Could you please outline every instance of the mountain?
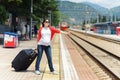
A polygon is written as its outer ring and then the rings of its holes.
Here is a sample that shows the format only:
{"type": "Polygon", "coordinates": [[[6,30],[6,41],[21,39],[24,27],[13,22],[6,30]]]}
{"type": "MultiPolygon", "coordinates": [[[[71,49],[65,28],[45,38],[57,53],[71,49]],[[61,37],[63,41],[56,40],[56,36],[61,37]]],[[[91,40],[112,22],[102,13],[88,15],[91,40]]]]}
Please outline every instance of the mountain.
{"type": "Polygon", "coordinates": [[[118,18],[120,18],[120,6],[116,7],[110,9],[111,13],[117,17],[118,18]]]}
{"type": "Polygon", "coordinates": [[[109,13],[109,10],[106,8],[99,6],[99,5],[88,2],[83,2],[83,4],[85,4],[89,5],[99,12],[101,14],[105,15],[109,13]],[[103,12],[104,12],[104,13],[103,14],[103,12]]]}
{"type": "Polygon", "coordinates": [[[86,20],[89,21],[92,17],[92,19],[96,19],[98,15],[103,15],[107,16],[109,12],[107,11],[110,11],[106,8],[99,6],[98,5],[87,2],[77,3],[66,1],[63,1],[59,2],[59,7],[58,8],[61,13],[61,19],[68,19],[66,20],[72,22],[76,24],[76,23],[80,23],[81,21],[81,23],[86,20]]]}

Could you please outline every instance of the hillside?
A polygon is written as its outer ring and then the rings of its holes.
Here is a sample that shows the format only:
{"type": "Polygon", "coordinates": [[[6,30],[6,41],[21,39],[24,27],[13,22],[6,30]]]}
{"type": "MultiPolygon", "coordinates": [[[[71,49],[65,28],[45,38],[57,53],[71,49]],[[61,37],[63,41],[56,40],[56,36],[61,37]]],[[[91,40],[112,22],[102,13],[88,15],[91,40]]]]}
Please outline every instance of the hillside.
{"type": "Polygon", "coordinates": [[[113,14],[114,15],[118,18],[120,18],[120,6],[112,8],[110,10],[113,14]]]}
{"type": "Polygon", "coordinates": [[[100,14],[105,15],[109,13],[109,10],[106,8],[99,6],[99,5],[88,2],[83,2],[83,4],[86,4],[92,7],[100,13],[100,14]]]}
{"type": "MultiPolygon", "coordinates": [[[[109,17],[110,16],[109,12],[110,13],[108,9],[95,4],[89,2],[75,3],[67,1],[61,1],[59,4],[59,9],[61,13],[61,19],[67,19],[68,22],[71,22],[76,24],[81,23],[85,20],[89,21],[91,19],[96,19],[98,15],[101,15],[109,17]]],[[[115,10],[114,8],[113,10],[115,10]]]]}

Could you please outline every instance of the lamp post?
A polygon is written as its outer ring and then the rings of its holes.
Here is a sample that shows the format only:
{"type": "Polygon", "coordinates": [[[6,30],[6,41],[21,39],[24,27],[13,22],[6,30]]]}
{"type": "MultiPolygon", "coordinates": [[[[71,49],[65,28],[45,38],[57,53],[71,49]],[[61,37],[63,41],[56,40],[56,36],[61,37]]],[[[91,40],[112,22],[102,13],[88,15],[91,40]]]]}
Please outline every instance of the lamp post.
{"type": "Polygon", "coordinates": [[[52,25],[52,11],[50,10],[48,10],[50,22],[50,25],[52,25]]]}
{"type": "Polygon", "coordinates": [[[110,21],[113,22],[113,12],[114,11],[110,10],[110,21]]]}
{"type": "Polygon", "coordinates": [[[33,8],[33,0],[31,0],[31,7],[30,8],[31,12],[30,25],[30,41],[32,38],[32,24],[33,18],[32,20],[33,8]]]}
{"type": "Polygon", "coordinates": [[[99,23],[99,14],[97,10],[96,14],[97,12],[97,23],[99,23]]]}

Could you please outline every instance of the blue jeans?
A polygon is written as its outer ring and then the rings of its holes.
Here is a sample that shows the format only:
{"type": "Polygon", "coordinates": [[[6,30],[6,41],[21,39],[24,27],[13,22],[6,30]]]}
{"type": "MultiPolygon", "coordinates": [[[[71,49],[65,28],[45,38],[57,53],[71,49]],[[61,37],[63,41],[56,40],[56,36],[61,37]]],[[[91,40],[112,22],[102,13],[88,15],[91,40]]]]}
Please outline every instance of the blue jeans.
{"type": "Polygon", "coordinates": [[[52,57],[51,46],[38,45],[38,55],[36,61],[35,70],[39,70],[40,62],[42,57],[43,51],[45,51],[48,62],[49,66],[50,72],[54,71],[52,60],[52,57]]]}

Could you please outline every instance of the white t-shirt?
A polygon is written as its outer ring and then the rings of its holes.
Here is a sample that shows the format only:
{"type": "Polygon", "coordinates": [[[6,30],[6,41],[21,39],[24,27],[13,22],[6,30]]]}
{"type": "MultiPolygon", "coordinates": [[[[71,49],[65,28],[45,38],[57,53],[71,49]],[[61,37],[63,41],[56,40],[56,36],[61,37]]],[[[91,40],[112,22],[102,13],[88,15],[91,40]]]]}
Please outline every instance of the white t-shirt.
{"type": "Polygon", "coordinates": [[[42,28],[41,33],[41,38],[38,43],[39,45],[43,45],[47,46],[50,45],[50,40],[51,42],[50,38],[51,40],[51,32],[49,28],[42,28]]]}

